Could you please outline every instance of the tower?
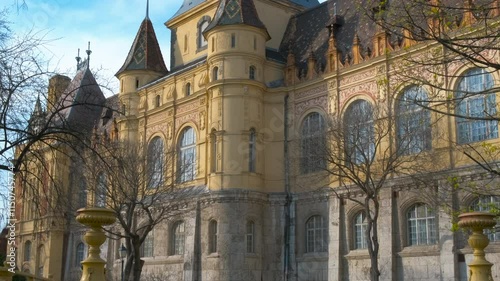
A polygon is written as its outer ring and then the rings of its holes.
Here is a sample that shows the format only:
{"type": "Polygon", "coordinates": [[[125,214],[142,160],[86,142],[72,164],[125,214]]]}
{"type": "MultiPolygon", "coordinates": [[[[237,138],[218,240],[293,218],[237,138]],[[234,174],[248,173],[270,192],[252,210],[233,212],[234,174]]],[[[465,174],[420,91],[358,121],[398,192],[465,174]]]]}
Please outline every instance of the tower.
{"type": "Polygon", "coordinates": [[[259,18],[253,0],[231,0],[220,1],[214,18],[204,31],[204,35],[208,42],[208,49],[207,62],[210,80],[207,89],[213,110],[209,116],[212,135],[212,157],[211,169],[213,173],[209,180],[209,185],[212,189],[239,188],[259,189],[262,185],[262,180],[259,175],[263,168],[261,157],[257,156],[258,136],[262,121],[264,82],[264,71],[266,56],[266,43],[270,38],[265,26],[259,18]]]}
{"type": "Polygon", "coordinates": [[[121,132],[121,137],[126,138],[132,141],[136,139],[138,122],[135,116],[140,102],[137,89],[169,73],[164,62],[151,20],[149,18],[149,0],[146,9],[146,15],[140,26],[123,66],[118,71],[115,76],[119,79],[120,83],[119,100],[121,113],[125,117],[120,119],[118,125],[121,132]]]}

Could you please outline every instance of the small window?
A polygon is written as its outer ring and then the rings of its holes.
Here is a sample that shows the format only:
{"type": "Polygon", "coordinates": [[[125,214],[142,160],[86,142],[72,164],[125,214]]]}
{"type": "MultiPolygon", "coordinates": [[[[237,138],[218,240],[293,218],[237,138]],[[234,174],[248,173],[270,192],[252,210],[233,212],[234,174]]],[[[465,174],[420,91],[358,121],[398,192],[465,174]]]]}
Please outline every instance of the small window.
{"type": "Polygon", "coordinates": [[[235,33],[232,33],[231,36],[231,48],[235,48],[236,46],[236,37],[235,33]]]}
{"type": "Polygon", "coordinates": [[[31,260],[31,254],[32,242],[28,240],[28,241],[25,242],[24,247],[24,261],[28,261],[27,262],[31,260]]]}
{"type": "Polygon", "coordinates": [[[425,204],[415,204],[407,213],[408,225],[408,246],[424,245],[428,245],[435,244],[437,235],[436,230],[436,224],[434,211],[425,204]]]}
{"type": "Polygon", "coordinates": [[[160,107],[161,103],[161,99],[160,95],[157,95],[155,98],[155,107],[160,107]]]}
{"type": "Polygon", "coordinates": [[[174,224],[174,225],[172,229],[172,249],[171,251],[172,255],[183,255],[184,253],[185,233],[184,221],[179,221],[174,224]]]}
{"type": "Polygon", "coordinates": [[[254,80],[255,80],[255,74],[256,70],[255,66],[250,66],[249,69],[249,79],[254,80]]]}
{"type": "Polygon", "coordinates": [[[192,84],[188,83],[185,85],[185,94],[186,96],[190,96],[191,94],[191,85],[192,84]]]}
{"type": "Polygon", "coordinates": [[[217,171],[217,141],[216,130],[212,130],[211,137],[211,172],[213,173],[217,171]]]}
{"type": "Polygon", "coordinates": [[[139,79],[136,79],[136,86],[135,84],[136,89],[139,88],[139,79]]]}
{"type": "Polygon", "coordinates": [[[306,223],[306,253],[319,252],[327,252],[327,229],[326,224],[322,216],[316,215],[308,219],[306,223]]]}
{"type": "Polygon", "coordinates": [[[184,37],[184,52],[187,52],[188,50],[188,37],[186,34],[184,37]]]}
{"type": "Polygon", "coordinates": [[[255,172],[256,170],[256,134],[255,129],[251,129],[250,131],[249,142],[249,172],[255,172]]]}
{"type": "Polygon", "coordinates": [[[217,225],[217,221],[213,220],[211,220],[209,224],[209,253],[216,253],[217,251],[217,238],[218,232],[217,225]]]}
{"type": "Polygon", "coordinates": [[[203,35],[203,32],[207,27],[209,23],[208,21],[203,21],[199,27],[198,47],[201,48],[206,47],[207,45],[207,41],[203,35]]]}
{"type": "Polygon", "coordinates": [[[354,221],[354,227],[353,231],[354,235],[354,249],[366,249],[367,247],[367,242],[366,235],[365,233],[367,228],[366,217],[364,212],[360,212],[355,216],[354,221]]]}
{"type": "Polygon", "coordinates": [[[122,115],[126,115],[126,105],[124,104],[122,104],[122,115]]]}
{"type": "Polygon", "coordinates": [[[254,50],[257,50],[257,39],[254,35],[253,42],[253,46],[254,50]]]}
{"type": "Polygon", "coordinates": [[[212,80],[214,81],[218,80],[218,74],[219,70],[218,67],[214,67],[212,70],[212,80]]]}
{"type": "Polygon", "coordinates": [[[216,51],[215,50],[215,39],[216,38],[212,37],[212,52],[216,51]]]}
{"type": "Polygon", "coordinates": [[[80,267],[82,266],[81,263],[84,259],[85,257],[85,247],[84,243],[79,243],[76,248],[75,257],[75,267],[80,267]]]}
{"type": "Polygon", "coordinates": [[[246,227],[246,249],[247,253],[255,253],[255,223],[252,221],[248,221],[246,227]]]}
{"type": "Polygon", "coordinates": [[[154,241],[154,235],[152,230],[146,237],[146,238],[143,243],[142,248],[142,257],[153,257],[154,241]]]}

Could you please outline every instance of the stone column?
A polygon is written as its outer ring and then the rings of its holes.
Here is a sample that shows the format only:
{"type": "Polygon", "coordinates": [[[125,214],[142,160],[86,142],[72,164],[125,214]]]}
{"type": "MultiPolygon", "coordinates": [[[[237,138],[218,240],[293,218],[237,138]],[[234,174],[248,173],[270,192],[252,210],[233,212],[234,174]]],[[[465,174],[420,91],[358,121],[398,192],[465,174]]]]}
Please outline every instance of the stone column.
{"type": "Polygon", "coordinates": [[[492,264],[485,259],[485,254],[484,249],[489,243],[487,236],[483,234],[483,229],[493,227],[496,223],[494,219],[495,215],[483,212],[472,212],[459,215],[459,227],[470,229],[474,232],[469,236],[468,243],[473,249],[473,259],[469,264],[469,273],[470,277],[469,281],[487,281],[492,280],[491,270],[492,264]]]}
{"type": "Polygon", "coordinates": [[[82,262],[83,268],[83,273],[80,281],[106,281],[104,269],[106,262],[99,257],[101,252],[100,247],[106,240],[106,237],[102,229],[103,226],[113,224],[116,219],[114,212],[111,210],[103,208],[84,208],[78,210],[76,219],[80,223],[91,228],[84,235],[84,242],[89,245],[89,253],[87,258],[82,262]]]}

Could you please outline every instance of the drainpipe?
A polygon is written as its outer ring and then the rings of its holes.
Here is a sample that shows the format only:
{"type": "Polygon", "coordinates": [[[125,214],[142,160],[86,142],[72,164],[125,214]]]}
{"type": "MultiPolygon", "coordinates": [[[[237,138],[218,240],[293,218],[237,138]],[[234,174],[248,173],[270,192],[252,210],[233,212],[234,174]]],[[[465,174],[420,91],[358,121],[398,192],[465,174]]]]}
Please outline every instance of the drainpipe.
{"type": "Polygon", "coordinates": [[[284,168],[284,183],[286,200],[285,203],[285,218],[284,239],[285,243],[284,252],[284,281],[289,281],[292,270],[291,261],[291,247],[290,243],[291,225],[291,207],[292,203],[290,189],[290,168],[289,149],[288,114],[288,103],[289,95],[287,94],[284,99],[284,157],[285,161],[284,168]]]}

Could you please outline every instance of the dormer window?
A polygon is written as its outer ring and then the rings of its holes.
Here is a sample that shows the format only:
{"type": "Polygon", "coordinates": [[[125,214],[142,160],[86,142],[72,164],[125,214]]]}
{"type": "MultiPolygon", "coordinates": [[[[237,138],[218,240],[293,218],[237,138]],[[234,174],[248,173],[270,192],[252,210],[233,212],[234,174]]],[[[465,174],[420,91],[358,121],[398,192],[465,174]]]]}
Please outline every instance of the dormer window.
{"type": "Polygon", "coordinates": [[[198,50],[205,49],[208,43],[204,36],[203,35],[204,30],[208,27],[210,21],[210,17],[206,16],[204,16],[198,21],[197,28],[198,29],[197,40],[198,50]]]}

